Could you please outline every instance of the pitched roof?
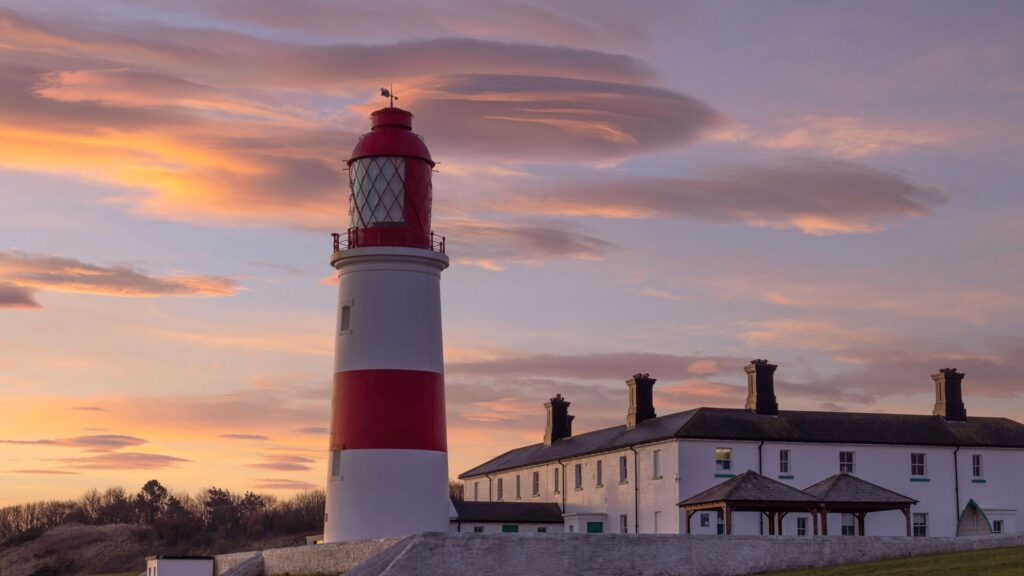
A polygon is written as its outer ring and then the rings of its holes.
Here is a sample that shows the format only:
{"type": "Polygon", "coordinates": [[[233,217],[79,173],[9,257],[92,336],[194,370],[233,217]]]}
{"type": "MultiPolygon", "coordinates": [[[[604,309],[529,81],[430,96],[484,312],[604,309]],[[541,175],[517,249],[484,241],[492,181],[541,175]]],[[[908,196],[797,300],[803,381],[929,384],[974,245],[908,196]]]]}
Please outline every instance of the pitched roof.
{"type": "Polygon", "coordinates": [[[618,449],[674,438],[826,443],[1024,448],[1024,425],[1005,418],[969,417],[966,422],[948,422],[941,416],[800,411],[780,411],[778,416],[762,416],[745,409],[700,408],[644,421],[631,430],[624,425],[598,430],[559,440],[548,447],[541,443],[514,449],[461,474],[460,478],[475,476],[618,449]]]}
{"type": "Polygon", "coordinates": [[[783,503],[805,503],[812,505],[817,502],[817,498],[805,492],[764,476],[749,469],[748,471],[723,482],[680,503],[681,506],[721,502],[760,502],[783,503]]]}
{"type": "Polygon", "coordinates": [[[563,518],[561,510],[557,504],[553,503],[490,502],[464,501],[454,501],[458,522],[495,522],[518,523],[563,523],[563,518]]]}
{"type": "Polygon", "coordinates": [[[919,501],[909,497],[892,491],[849,474],[835,474],[803,490],[824,503],[840,503],[851,504],[856,503],[915,504],[919,501]]]}

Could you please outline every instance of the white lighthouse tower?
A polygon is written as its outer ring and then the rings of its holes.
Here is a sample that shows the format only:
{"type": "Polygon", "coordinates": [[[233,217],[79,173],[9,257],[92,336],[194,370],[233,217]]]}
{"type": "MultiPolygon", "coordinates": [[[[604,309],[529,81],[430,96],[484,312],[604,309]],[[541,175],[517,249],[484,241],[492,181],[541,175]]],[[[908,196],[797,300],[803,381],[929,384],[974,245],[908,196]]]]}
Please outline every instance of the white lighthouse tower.
{"type": "Polygon", "coordinates": [[[431,233],[431,176],[434,163],[422,139],[412,132],[412,113],[392,106],[371,113],[372,130],[360,138],[348,162],[350,172],[349,227],[345,236],[336,234],[331,262],[340,280],[324,541],[333,542],[411,534],[426,531],[447,531],[449,510],[440,290],[440,274],[449,264],[443,239],[431,233]]]}

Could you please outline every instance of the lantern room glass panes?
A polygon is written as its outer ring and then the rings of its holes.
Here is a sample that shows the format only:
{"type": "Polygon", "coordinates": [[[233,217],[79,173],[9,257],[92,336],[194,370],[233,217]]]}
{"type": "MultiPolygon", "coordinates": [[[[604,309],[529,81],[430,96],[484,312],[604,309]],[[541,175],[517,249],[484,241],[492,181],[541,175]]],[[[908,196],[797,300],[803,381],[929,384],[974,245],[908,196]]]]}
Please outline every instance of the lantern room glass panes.
{"type": "Polygon", "coordinates": [[[352,193],[350,199],[350,226],[358,228],[366,228],[387,225],[402,224],[405,220],[405,158],[384,156],[363,158],[352,162],[350,173],[352,193]]]}

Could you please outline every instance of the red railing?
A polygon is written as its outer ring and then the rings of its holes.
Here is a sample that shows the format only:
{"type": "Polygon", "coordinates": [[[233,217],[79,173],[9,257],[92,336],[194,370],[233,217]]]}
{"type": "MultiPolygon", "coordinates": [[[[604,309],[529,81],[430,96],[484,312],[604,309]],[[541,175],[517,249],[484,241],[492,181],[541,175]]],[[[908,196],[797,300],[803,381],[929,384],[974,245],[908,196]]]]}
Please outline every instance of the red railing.
{"type": "Polygon", "coordinates": [[[446,253],[446,237],[430,232],[429,248],[421,242],[405,241],[396,238],[392,235],[388,236],[386,242],[380,242],[379,232],[371,229],[362,229],[352,228],[347,231],[346,238],[339,233],[332,233],[333,243],[333,249],[335,253],[345,250],[354,248],[385,245],[390,246],[404,246],[429,249],[442,254],[446,253]]]}

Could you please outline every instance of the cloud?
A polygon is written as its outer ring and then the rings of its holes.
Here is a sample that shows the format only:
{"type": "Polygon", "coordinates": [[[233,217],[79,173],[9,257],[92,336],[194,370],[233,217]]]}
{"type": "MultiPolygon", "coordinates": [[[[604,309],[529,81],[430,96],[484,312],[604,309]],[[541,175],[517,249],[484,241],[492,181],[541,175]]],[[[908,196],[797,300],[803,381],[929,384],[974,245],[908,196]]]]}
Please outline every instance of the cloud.
{"type": "Polygon", "coordinates": [[[735,139],[749,141],[761,147],[777,150],[793,150],[822,151],[839,158],[854,159],[882,153],[897,153],[913,147],[947,145],[950,140],[949,135],[937,129],[929,128],[893,126],[854,117],[821,117],[810,115],[790,121],[793,126],[778,135],[757,135],[749,133],[739,136],[735,139]]]}
{"type": "Polygon", "coordinates": [[[73,408],[73,410],[86,411],[97,411],[102,412],[106,411],[104,408],[96,406],[78,406],[73,408]]]}
{"type": "Polygon", "coordinates": [[[601,260],[614,248],[614,244],[583,233],[571,230],[571,224],[562,229],[549,225],[524,225],[493,221],[461,219],[457,220],[440,220],[438,225],[453,239],[448,245],[448,250],[458,263],[478,266],[491,270],[502,270],[511,263],[539,266],[556,259],[601,260]]]}
{"type": "Polygon", "coordinates": [[[251,434],[241,434],[234,433],[230,434],[221,434],[220,436],[221,438],[237,440],[258,441],[263,441],[272,440],[267,436],[263,435],[251,434]]]}
{"type": "Polygon", "coordinates": [[[309,464],[317,462],[314,459],[302,456],[281,454],[267,456],[263,462],[248,465],[249,467],[268,470],[287,471],[302,471],[311,469],[309,464]]]}
{"type": "Polygon", "coordinates": [[[321,488],[323,486],[308,482],[278,478],[257,479],[254,485],[255,489],[281,490],[311,490],[321,488]]]}
{"type": "Polygon", "coordinates": [[[35,475],[79,475],[81,473],[67,470],[30,469],[22,469],[20,470],[9,470],[8,473],[35,475]]]}
{"type": "Polygon", "coordinates": [[[186,459],[167,455],[124,452],[116,452],[84,457],[58,459],[70,467],[76,469],[117,470],[142,469],[157,469],[175,467],[180,463],[191,462],[186,459]]]}
{"type": "Polygon", "coordinates": [[[501,198],[501,205],[506,212],[571,216],[591,216],[611,218],[690,218],[715,222],[738,222],[753,226],[796,230],[813,235],[873,232],[903,218],[925,215],[945,201],[945,194],[937,188],[916,184],[901,175],[846,161],[802,158],[772,165],[734,165],[714,168],[703,178],[663,178],[644,176],[622,176],[547,185],[517,198],[501,198]]]}
{"type": "Polygon", "coordinates": [[[417,128],[430,136],[430,143],[439,151],[456,150],[462,155],[546,162],[613,159],[688,144],[706,132],[730,123],[725,116],[699,100],[668,90],[640,85],[561,77],[479,74],[468,74],[431,79],[421,84],[412,95],[417,115],[417,128]]]}
{"type": "Polygon", "coordinates": [[[106,435],[90,435],[58,439],[19,440],[5,439],[0,439],[0,444],[31,445],[44,445],[64,447],[76,447],[83,448],[89,451],[108,451],[147,443],[147,440],[131,436],[108,434],[106,435]]]}
{"type": "Polygon", "coordinates": [[[634,353],[612,352],[568,355],[541,354],[537,355],[505,357],[482,361],[453,363],[446,366],[446,373],[461,376],[486,376],[490,377],[517,376],[528,376],[566,378],[586,380],[626,380],[638,372],[650,373],[653,377],[674,380],[719,373],[741,372],[749,360],[732,357],[711,357],[653,353],[634,353]],[[720,372],[711,372],[712,368],[720,372]]]}
{"type": "Polygon", "coordinates": [[[131,267],[122,265],[104,266],[85,263],[79,260],[65,257],[30,254],[18,251],[0,252],[0,279],[24,289],[35,289],[53,292],[128,297],[189,296],[230,296],[240,289],[236,281],[224,277],[188,275],[180,274],[161,277],[148,275],[131,267]]]}
{"type": "Polygon", "coordinates": [[[12,284],[4,283],[0,283],[0,309],[37,309],[42,307],[34,298],[34,290],[12,284]]]}
{"type": "Polygon", "coordinates": [[[301,428],[293,429],[293,431],[303,434],[316,435],[323,435],[328,433],[329,429],[325,427],[305,427],[301,428]]]}

